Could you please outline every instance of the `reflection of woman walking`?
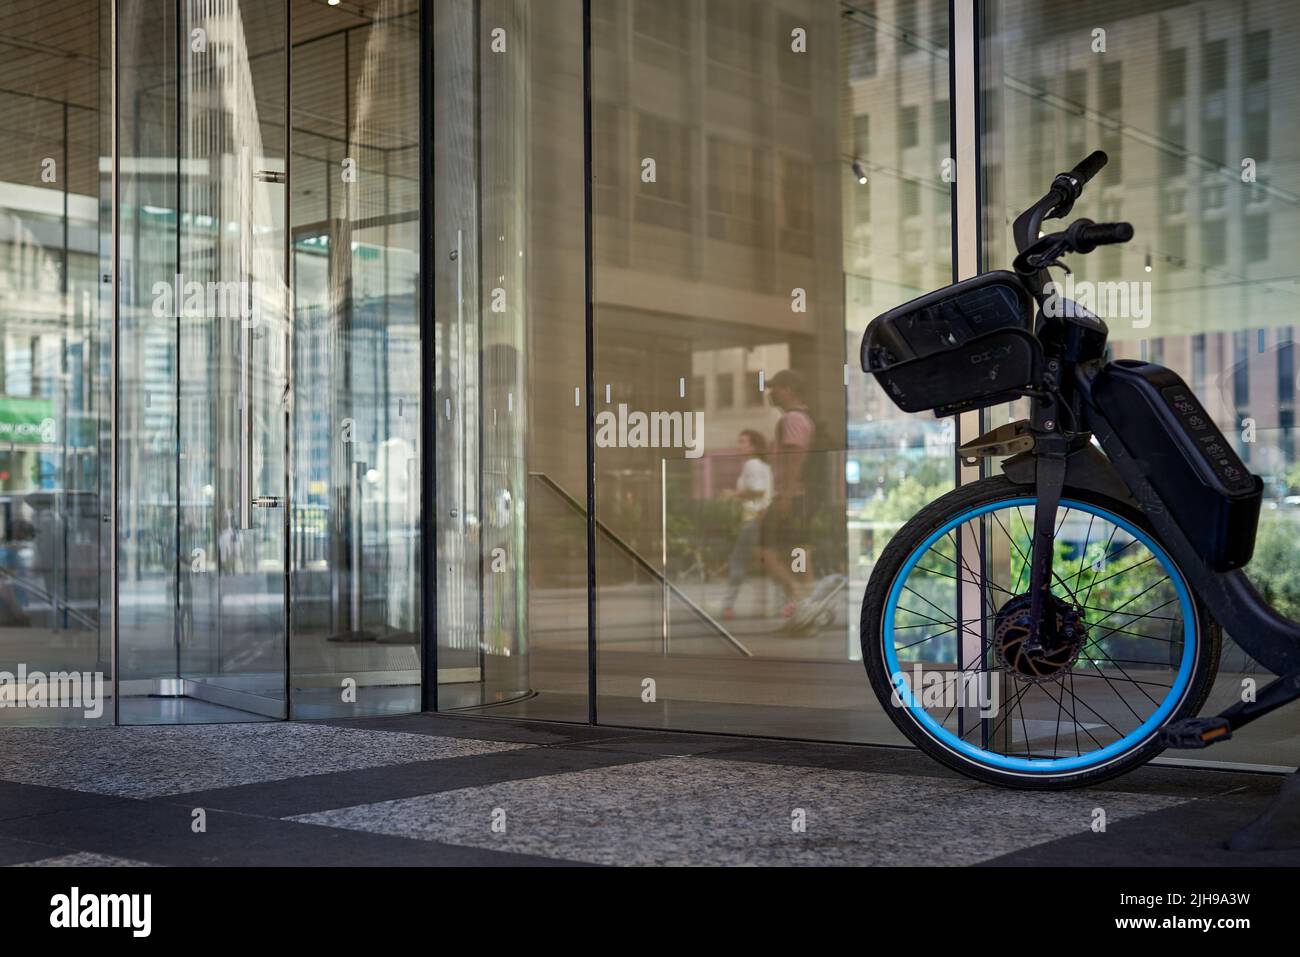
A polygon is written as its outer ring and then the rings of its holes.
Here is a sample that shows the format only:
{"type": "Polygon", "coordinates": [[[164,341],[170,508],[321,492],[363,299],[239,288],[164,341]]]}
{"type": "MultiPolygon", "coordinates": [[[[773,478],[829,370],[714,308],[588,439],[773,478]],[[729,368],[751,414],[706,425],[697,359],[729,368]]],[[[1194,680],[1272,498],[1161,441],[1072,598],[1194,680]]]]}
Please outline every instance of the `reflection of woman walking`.
{"type": "Polygon", "coordinates": [[[724,619],[732,618],[737,597],[744,582],[754,553],[760,544],[761,519],[771,502],[772,492],[772,468],[766,463],[767,443],[762,434],[753,430],[743,430],[739,436],[739,450],[746,458],[736,484],[734,496],[741,500],[743,521],[730,557],[728,590],[722,614],[724,619]]]}

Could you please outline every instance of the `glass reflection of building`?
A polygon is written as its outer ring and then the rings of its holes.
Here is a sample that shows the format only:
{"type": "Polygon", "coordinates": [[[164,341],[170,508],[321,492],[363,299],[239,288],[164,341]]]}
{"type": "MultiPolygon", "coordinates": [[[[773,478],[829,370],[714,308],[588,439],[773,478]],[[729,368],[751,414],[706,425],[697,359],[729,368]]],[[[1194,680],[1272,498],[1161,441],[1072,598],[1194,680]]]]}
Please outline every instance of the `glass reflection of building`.
{"type": "MultiPolygon", "coordinates": [[[[414,0],[242,3],[231,0],[60,0],[37,18],[0,18],[0,351],[0,663],[118,670],[124,722],[404,711],[438,707],[601,723],[898,743],[862,676],[855,609],[879,551],[902,521],[955,482],[953,422],[901,414],[856,367],[861,331],[878,312],[952,280],[956,244],[978,236],[983,269],[1009,263],[1009,218],[1062,170],[1098,146],[1112,157],[1079,214],[1134,222],[1139,239],[1076,264],[1076,280],[1150,282],[1150,322],[1111,318],[1114,355],[1147,357],[1181,371],[1269,488],[1253,575],[1286,612],[1300,614],[1292,572],[1300,473],[1295,461],[1294,259],[1300,179],[1291,102],[1300,20],[1288,4],[1168,3],[1150,5],[981,2],[977,36],[950,36],[949,5],[917,0],[616,0],[591,4],[591,351],[586,336],[583,6],[578,0],[447,0],[422,11],[414,0]],[[743,509],[734,498],[743,429],[775,442],[781,414],[767,385],[784,368],[801,372],[815,432],[804,475],[816,486],[805,532],[819,580],[842,573],[849,583],[806,634],[786,631],[781,614],[791,597],[759,553],[751,556],[736,608],[722,608],[743,509]],[[588,516],[587,405],[704,416],[703,456],[650,447],[594,448],[595,516],[588,516]],[[261,331],[153,311],[153,286],[180,273],[224,281],[257,274],[271,323],[261,331]],[[979,177],[981,222],[956,218],[954,179],[979,177]],[[954,83],[977,85],[978,116],[953,116],[954,83]],[[954,77],[957,50],[977,48],[981,77],[954,77]],[[976,127],[977,150],[959,158],[952,132],[976,127]],[[644,678],[657,678],[657,700],[642,700],[644,678]]],[[[1218,693],[1227,696],[1250,663],[1228,650],[1218,693]]]]}

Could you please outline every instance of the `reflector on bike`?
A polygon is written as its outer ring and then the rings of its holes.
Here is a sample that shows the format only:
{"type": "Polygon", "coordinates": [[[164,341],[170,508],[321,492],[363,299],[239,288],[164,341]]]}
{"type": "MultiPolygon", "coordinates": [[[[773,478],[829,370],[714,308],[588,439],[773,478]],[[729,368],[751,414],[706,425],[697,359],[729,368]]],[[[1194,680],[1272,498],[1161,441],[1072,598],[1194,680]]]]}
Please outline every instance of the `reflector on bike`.
{"type": "Polygon", "coordinates": [[[1032,333],[1033,304],[1031,295],[1014,273],[996,270],[922,296],[878,316],[868,326],[861,347],[862,369],[873,374],[893,401],[906,412],[932,410],[942,416],[1011,399],[1038,381],[1043,355],[1042,345],[1032,333]]]}

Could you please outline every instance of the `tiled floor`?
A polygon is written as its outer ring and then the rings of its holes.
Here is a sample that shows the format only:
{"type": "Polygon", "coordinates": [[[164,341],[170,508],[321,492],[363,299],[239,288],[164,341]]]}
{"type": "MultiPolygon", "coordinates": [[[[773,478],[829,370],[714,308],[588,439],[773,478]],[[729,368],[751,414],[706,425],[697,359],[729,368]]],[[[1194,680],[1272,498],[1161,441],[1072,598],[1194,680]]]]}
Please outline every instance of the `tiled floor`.
{"type": "Polygon", "coordinates": [[[348,728],[299,722],[275,723],[124,727],[81,730],[16,728],[0,732],[0,779],[126,797],[145,798],[351,770],[497,752],[522,747],[517,744],[348,728]]]}
{"type": "Polygon", "coordinates": [[[1223,840],[1267,805],[1282,777],[1149,766],[1101,788],[1059,793],[1008,791],[986,787],[949,773],[914,751],[432,715],[316,722],[85,730],[0,729],[0,864],[53,866],[206,865],[463,865],[588,863],[601,865],[1090,864],[1300,865],[1300,824],[1278,821],[1273,849],[1246,854],[1225,850],[1223,840]],[[1093,828],[1104,812],[1105,831],[1093,828]]]}

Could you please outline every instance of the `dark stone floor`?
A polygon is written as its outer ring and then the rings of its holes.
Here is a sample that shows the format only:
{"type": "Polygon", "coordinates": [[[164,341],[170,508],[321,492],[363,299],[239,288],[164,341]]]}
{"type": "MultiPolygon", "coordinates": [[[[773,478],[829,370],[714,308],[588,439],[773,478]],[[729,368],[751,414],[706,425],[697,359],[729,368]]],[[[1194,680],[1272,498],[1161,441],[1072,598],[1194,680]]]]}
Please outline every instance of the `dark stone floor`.
{"type": "Polygon", "coordinates": [[[948,772],[912,750],[421,714],[337,721],[77,730],[18,728],[0,730],[0,863],[11,865],[536,865],[577,863],[611,865],[1216,865],[1300,865],[1300,821],[1277,821],[1274,850],[1228,852],[1223,840],[1267,806],[1285,778],[1273,775],[1149,766],[1100,788],[1063,792],[1018,792],[987,787],[948,772]],[[1106,830],[1093,830],[1100,810],[1106,830]]]}

